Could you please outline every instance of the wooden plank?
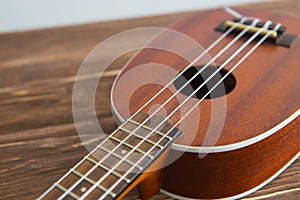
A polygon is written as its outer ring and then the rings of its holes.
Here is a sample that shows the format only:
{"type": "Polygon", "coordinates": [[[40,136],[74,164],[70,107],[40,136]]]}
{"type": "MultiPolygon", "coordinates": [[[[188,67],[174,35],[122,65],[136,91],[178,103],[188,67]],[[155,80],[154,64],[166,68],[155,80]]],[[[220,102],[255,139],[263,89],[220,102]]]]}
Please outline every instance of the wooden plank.
{"type": "MultiPolygon", "coordinates": [[[[0,34],[0,148],[1,152],[0,169],[0,196],[4,199],[34,199],[50,186],[70,168],[80,160],[87,152],[76,132],[72,116],[72,90],[74,78],[81,63],[87,55],[98,43],[115,34],[136,27],[154,26],[163,27],[193,13],[194,12],[182,13],[126,20],[122,20],[43,30],[4,34],[0,34]]],[[[276,179],[262,189],[247,197],[253,199],[296,199],[300,197],[300,160],[298,159],[295,163],[276,179]]],[[[130,55],[125,55],[110,66],[108,76],[100,83],[96,97],[97,104],[96,109],[98,118],[105,132],[110,133],[115,127],[110,108],[109,93],[115,74],[130,57],[130,55]]],[[[273,10],[294,15],[300,15],[300,4],[298,0],[288,0],[262,3],[250,5],[249,7],[273,10]]],[[[133,190],[124,199],[137,199],[137,191],[133,190]]],[[[151,199],[171,199],[161,193],[151,199]]],[[[89,145],[96,145],[98,140],[92,140],[89,145]]],[[[116,48],[123,44],[116,44],[116,48]]],[[[84,126],[87,122],[81,121],[84,126]]],[[[134,38],[130,41],[135,42],[134,38]]]]}

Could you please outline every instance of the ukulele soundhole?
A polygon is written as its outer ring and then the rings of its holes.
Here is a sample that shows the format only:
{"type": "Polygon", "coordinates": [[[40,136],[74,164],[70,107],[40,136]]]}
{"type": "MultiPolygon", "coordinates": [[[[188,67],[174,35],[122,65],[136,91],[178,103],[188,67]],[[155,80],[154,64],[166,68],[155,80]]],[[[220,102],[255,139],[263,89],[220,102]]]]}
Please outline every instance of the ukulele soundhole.
{"type": "Polygon", "coordinates": [[[201,99],[205,96],[205,99],[211,99],[220,97],[225,95],[231,92],[234,88],[236,84],[236,78],[230,73],[225,79],[224,76],[229,72],[223,68],[219,72],[215,73],[218,68],[214,66],[209,66],[204,68],[204,66],[195,66],[197,67],[192,66],[179,76],[173,83],[176,89],[180,91],[183,95],[189,96],[193,93],[192,98],[196,98],[201,99]],[[196,78],[194,76],[197,74],[196,78]],[[187,84],[185,83],[190,82],[187,84]],[[202,87],[199,89],[197,88],[202,87]],[[222,80],[222,82],[219,81],[222,80]]]}

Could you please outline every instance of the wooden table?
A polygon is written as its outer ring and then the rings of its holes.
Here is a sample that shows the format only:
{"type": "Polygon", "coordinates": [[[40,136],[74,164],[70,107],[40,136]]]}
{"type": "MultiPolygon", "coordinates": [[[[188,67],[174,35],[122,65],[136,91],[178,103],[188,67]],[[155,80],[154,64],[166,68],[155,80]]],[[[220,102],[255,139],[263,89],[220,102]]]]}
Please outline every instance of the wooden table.
{"type": "MultiPolygon", "coordinates": [[[[193,13],[193,12],[134,19],[96,23],[83,25],[43,30],[4,34],[0,34],[0,148],[1,152],[0,177],[0,199],[33,199],[37,197],[83,157],[87,152],[77,134],[72,117],[72,87],[76,73],[82,61],[87,55],[98,43],[115,34],[136,27],[154,26],[163,27],[193,13]]],[[[247,197],[253,199],[300,199],[300,158],[295,163],[276,179],[262,189],[247,197]]],[[[96,97],[98,103],[96,108],[99,121],[106,132],[111,132],[115,127],[110,108],[109,93],[111,85],[118,71],[129,57],[125,57],[111,66],[108,75],[100,85],[96,97]]],[[[269,9],[294,15],[300,15],[300,2],[296,0],[264,3],[252,5],[250,7],[269,9]]],[[[137,191],[133,190],[125,199],[138,199],[137,191]]],[[[158,194],[152,199],[171,199],[164,195],[158,194]]],[[[116,48],[123,44],[116,44],[116,48]]]]}

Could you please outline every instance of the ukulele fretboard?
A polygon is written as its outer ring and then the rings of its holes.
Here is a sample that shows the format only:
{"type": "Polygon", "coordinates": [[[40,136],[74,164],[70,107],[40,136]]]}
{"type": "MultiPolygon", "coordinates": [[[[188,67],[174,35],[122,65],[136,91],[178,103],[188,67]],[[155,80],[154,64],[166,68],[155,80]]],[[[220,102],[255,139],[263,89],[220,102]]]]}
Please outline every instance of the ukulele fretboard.
{"type": "Polygon", "coordinates": [[[51,188],[45,193],[44,197],[51,199],[78,199],[82,198],[89,199],[114,199],[119,195],[142,173],[146,170],[149,165],[179,136],[180,131],[167,122],[160,116],[156,116],[147,121],[148,115],[142,114],[138,114],[131,119],[125,122],[113,133],[110,136],[94,149],[92,153],[87,156],[78,164],[73,168],[51,188]],[[158,124],[162,124],[159,128],[158,124]]]}

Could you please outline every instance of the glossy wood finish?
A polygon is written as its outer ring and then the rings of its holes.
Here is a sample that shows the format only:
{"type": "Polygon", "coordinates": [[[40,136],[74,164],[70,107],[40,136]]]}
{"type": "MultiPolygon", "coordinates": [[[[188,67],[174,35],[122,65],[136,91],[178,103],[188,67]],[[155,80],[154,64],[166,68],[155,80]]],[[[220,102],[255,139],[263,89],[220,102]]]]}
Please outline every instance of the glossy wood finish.
{"type": "MultiPolygon", "coordinates": [[[[261,184],[271,177],[289,162],[299,151],[299,125],[300,121],[299,118],[280,131],[264,140],[253,145],[237,150],[221,153],[208,154],[205,158],[200,159],[199,154],[191,153],[186,153],[173,163],[164,169],[162,187],[167,191],[184,197],[205,199],[231,197],[248,191],[261,184]],[[183,185],[185,186],[183,190],[183,185]]],[[[179,152],[172,150],[170,156],[176,156],[179,152]]]]}
{"type": "MultiPolygon", "coordinates": [[[[181,13],[171,15],[107,22],[37,31],[4,34],[0,34],[0,97],[1,101],[0,110],[0,147],[1,153],[0,194],[2,199],[35,199],[80,160],[87,152],[76,132],[73,122],[71,108],[71,94],[74,78],[81,62],[93,47],[101,41],[114,34],[131,28],[147,26],[157,26],[164,27],[184,17],[192,15],[192,13],[181,13]]],[[[261,199],[296,199],[300,197],[300,184],[299,179],[300,164],[299,159],[295,163],[276,179],[265,187],[246,198],[252,198],[261,199]]],[[[104,80],[100,84],[97,94],[97,115],[102,126],[107,133],[111,132],[115,127],[111,112],[109,100],[110,87],[118,71],[131,55],[126,55],[119,59],[109,70],[104,80]]],[[[269,2],[248,6],[254,8],[271,9],[291,15],[300,15],[299,4],[298,0],[269,2]]],[[[124,199],[138,199],[138,191],[133,189],[124,199]]],[[[173,199],[158,192],[152,199],[173,199]]],[[[90,142],[91,146],[96,145],[99,141],[90,142]]],[[[138,38],[132,38],[130,42],[135,43],[138,38]]],[[[116,49],[123,44],[115,44],[116,49]]]]}
{"type": "MultiPolygon", "coordinates": [[[[198,153],[184,153],[176,148],[176,144],[195,147],[201,146],[208,134],[214,134],[209,128],[213,120],[222,121],[222,108],[223,104],[218,102],[224,100],[225,96],[212,100],[205,100],[197,107],[202,114],[198,125],[196,115],[190,115],[183,121],[185,125],[179,126],[183,133],[176,142],[169,158],[176,157],[181,157],[164,169],[162,187],[169,192],[184,197],[202,199],[222,198],[234,196],[248,191],[265,182],[282,168],[300,152],[300,127],[298,113],[286,127],[263,140],[245,144],[275,127],[298,111],[300,95],[300,76],[298,72],[298,62],[297,57],[300,53],[300,43],[298,39],[290,49],[267,42],[263,44],[240,65],[233,73],[236,80],[236,85],[233,91],[226,95],[226,116],[223,128],[215,146],[229,146],[224,152],[212,153],[200,160],[198,153]],[[229,149],[231,145],[241,143],[238,149],[229,149]],[[219,112],[215,113],[211,111],[215,103],[219,112]]],[[[113,100],[116,110],[123,118],[127,118],[127,108],[131,114],[136,111],[163,87],[156,84],[146,84],[134,91],[130,90],[132,84],[141,84],[141,79],[153,83],[167,83],[188,64],[185,60],[174,54],[157,50],[147,49],[140,52],[126,67],[119,77],[113,89],[113,100]],[[148,67],[153,71],[143,67],[146,63],[157,63],[173,68],[174,72],[165,67],[160,68],[152,64],[148,67]],[[117,99],[127,99],[130,93],[129,108],[117,99]],[[128,80],[122,77],[130,73],[128,80]]],[[[210,12],[206,12],[187,18],[171,27],[188,35],[206,47],[218,38],[222,34],[213,30],[221,22],[219,21],[232,18],[223,9],[210,12]]],[[[239,9],[238,11],[247,16],[255,16],[265,21],[271,19],[275,23],[281,23],[286,27],[288,32],[298,35],[300,34],[300,28],[295,25],[300,19],[262,11],[239,9]]],[[[167,49],[171,49],[175,46],[180,46],[182,51],[188,55],[192,54],[199,55],[198,50],[170,34],[164,32],[148,46],[159,44],[167,49]]],[[[248,38],[242,38],[214,62],[216,66],[221,66],[233,53],[237,51],[248,38]]],[[[151,106],[165,102],[176,90],[172,84],[168,90],[160,95],[143,110],[147,113],[151,106]]],[[[256,44],[255,40],[235,59],[224,68],[229,70],[256,44]]],[[[167,114],[172,113],[180,103],[174,97],[164,108],[167,114]]],[[[235,37],[231,35],[223,40],[220,45],[213,49],[210,53],[212,57],[235,37]]],[[[184,114],[177,112],[171,118],[175,124],[184,114]]],[[[198,99],[192,98],[186,103],[192,105],[197,104],[198,99]]],[[[207,56],[197,64],[204,65],[207,61],[207,56]]],[[[181,93],[175,97],[185,99],[181,93]]],[[[187,105],[184,110],[188,110],[192,107],[187,105]]],[[[209,147],[215,144],[204,144],[209,147]]]]}

